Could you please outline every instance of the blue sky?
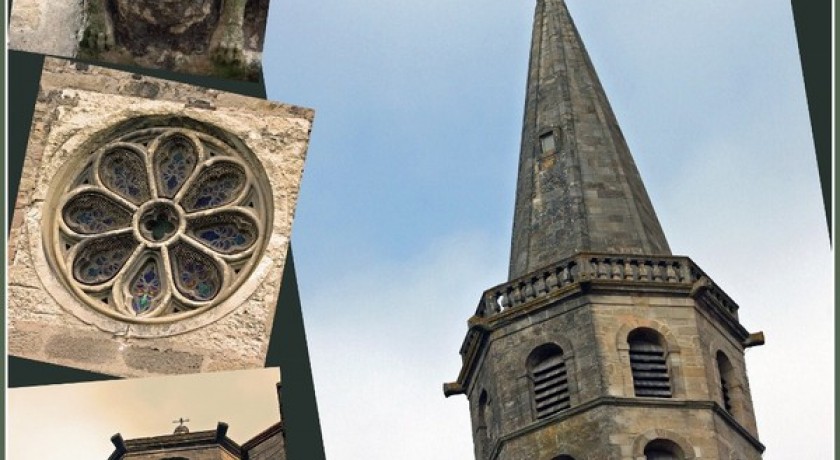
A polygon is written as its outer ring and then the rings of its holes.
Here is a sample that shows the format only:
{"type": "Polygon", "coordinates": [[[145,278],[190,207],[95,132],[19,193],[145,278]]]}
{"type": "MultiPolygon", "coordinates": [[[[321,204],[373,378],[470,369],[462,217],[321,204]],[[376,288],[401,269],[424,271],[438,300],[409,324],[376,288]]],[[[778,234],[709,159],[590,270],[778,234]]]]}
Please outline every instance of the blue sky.
{"type": "MultiPolygon", "coordinates": [[[[263,65],[270,99],[316,108],[316,116],[293,233],[294,254],[327,455],[331,459],[471,459],[472,445],[465,397],[443,399],[440,384],[455,379],[461,362],[457,352],[481,291],[506,280],[533,1],[355,0],[272,0],[263,65]]],[[[833,273],[789,0],[676,2],[661,0],[592,2],[571,0],[567,2],[615,111],[674,253],[690,256],[741,305],[741,322],[750,330],[765,330],[768,344],[746,354],[760,437],[768,448],[764,459],[829,458],[833,445],[833,273]]]]}

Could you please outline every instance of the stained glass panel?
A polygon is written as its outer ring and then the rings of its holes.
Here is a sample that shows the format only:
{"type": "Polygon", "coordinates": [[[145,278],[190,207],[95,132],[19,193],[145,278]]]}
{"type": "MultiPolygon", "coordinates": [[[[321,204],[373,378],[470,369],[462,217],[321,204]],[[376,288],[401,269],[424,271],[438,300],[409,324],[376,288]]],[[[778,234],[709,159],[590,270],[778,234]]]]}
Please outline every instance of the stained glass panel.
{"type": "Polygon", "coordinates": [[[100,159],[99,170],[99,175],[102,182],[106,187],[135,204],[140,204],[150,198],[150,192],[144,159],[138,152],[124,147],[118,147],[104,153],[100,159]]]}
{"type": "Polygon", "coordinates": [[[170,256],[174,281],[178,291],[190,300],[199,301],[206,301],[215,297],[221,288],[221,273],[212,258],[182,242],[173,245],[170,249],[170,256]]]}
{"type": "Polygon", "coordinates": [[[117,202],[103,194],[93,191],[81,193],[69,200],[63,208],[62,216],[66,225],[75,232],[82,234],[95,234],[128,227],[131,223],[131,213],[117,202]]]}
{"type": "Polygon", "coordinates": [[[82,247],[76,255],[73,264],[74,277],[80,282],[90,285],[101,284],[110,280],[119,272],[131,255],[137,243],[130,234],[123,235],[109,236],[98,238],[82,243],[82,247]]]}
{"type": "Polygon", "coordinates": [[[156,170],[159,196],[170,198],[174,197],[192,173],[195,168],[198,158],[197,150],[190,139],[180,134],[174,134],[160,143],[154,155],[156,170]]]}
{"type": "Polygon", "coordinates": [[[190,234],[196,238],[202,244],[222,254],[233,254],[241,252],[252,246],[257,237],[257,226],[253,219],[244,213],[233,211],[226,211],[196,219],[190,222],[190,234]]]}
{"type": "Polygon", "coordinates": [[[246,180],[245,171],[239,164],[227,162],[218,162],[202,170],[198,178],[191,186],[183,200],[182,204],[187,211],[194,211],[216,207],[231,203],[243,189],[246,180]]]}
{"type": "Polygon", "coordinates": [[[145,263],[132,279],[129,287],[131,295],[131,307],[135,314],[139,315],[150,311],[154,306],[155,302],[162,292],[162,283],[158,265],[153,258],[145,263]]]}

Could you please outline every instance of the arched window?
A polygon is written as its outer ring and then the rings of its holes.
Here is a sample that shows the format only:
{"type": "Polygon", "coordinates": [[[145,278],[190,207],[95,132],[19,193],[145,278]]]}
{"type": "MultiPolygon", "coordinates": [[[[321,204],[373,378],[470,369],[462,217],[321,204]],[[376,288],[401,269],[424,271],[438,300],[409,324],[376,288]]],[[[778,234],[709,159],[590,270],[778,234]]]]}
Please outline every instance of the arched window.
{"type": "Polygon", "coordinates": [[[489,436],[487,430],[487,413],[489,401],[489,397],[485,389],[481,391],[478,402],[478,409],[476,429],[476,439],[483,455],[488,446],[489,440],[489,436]]]}
{"type": "Polygon", "coordinates": [[[718,351],[716,358],[720,382],[720,386],[722,398],[721,402],[724,408],[727,412],[732,413],[733,411],[732,401],[734,380],[734,369],[729,360],[723,352],[718,351]]]}
{"type": "Polygon", "coordinates": [[[567,455],[564,454],[553,458],[552,460],[575,460],[573,456],[567,455]]]}
{"type": "Polygon", "coordinates": [[[635,396],[640,396],[666,398],[672,398],[672,391],[666,353],[662,337],[655,330],[644,328],[634,330],[628,335],[629,355],[633,379],[635,396]]]}
{"type": "Polygon", "coordinates": [[[671,441],[663,439],[657,439],[652,441],[645,446],[644,452],[646,460],[683,460],[685,457],[681,448],[671,441]]]}
{"type": "Polygon", "coordinates": [[[533,350],[526,361],[532,385],[533,402],[537,419],[544,418],[570,407],[570,398],[569,383],[563,350],[559,346],[552,344],[545,344],[533,350]]]}

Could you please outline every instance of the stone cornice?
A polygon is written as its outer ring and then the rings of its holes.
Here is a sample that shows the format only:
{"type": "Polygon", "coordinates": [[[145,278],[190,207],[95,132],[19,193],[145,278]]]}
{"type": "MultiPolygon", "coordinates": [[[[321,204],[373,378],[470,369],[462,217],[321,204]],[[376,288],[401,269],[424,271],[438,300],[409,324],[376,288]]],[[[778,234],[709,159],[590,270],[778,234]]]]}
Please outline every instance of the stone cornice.
{"type": "Polygon", "coordinates": [[[683,296],[695,299],[695,304],[722,325],[740,342],[746,341],[750,334],[738,321],[738,305],[701,270],[690,258],[683,256],[648,256],[596,253],[581,253],[489,289],[484,292],[473,316],[468,321],[469,329],[460,350],[463,364],[456,382],[444,384],[444,394],[448,396],[466,392],[474,369],[488,336],[492,331],[511,323],[522,317],[582,294],[622,295],[631,293],[652,295],[683,296]]]}
{"type": "Polygon", "coordinates": [[[118,460],[124,458],[125,454],[141,452],[170,451],[185,449],[217,446],[229,452],[237,458],[241,457],[241,448],[237,443],[226,436],[228,425],[220,422],[215,430],[211,430],[188,433],[166,435],[125,440],[118,434],[112,437],[112,441],[117,449],[109,456],[109,460],[118,460]]]}
{"type": "Polygon", "coordinates": [[[681,409],[710,410],[721,417],[731,428],[737,432],[749,443],[760,452],[765,451],[765,446],[742,426],[727,412],[717,403],[713,401],[702,401],[636,397],[632,398],[624,398],[608,396],[593,399],[552,416],[545,419],[537,420],[526,426],[498,438],[493,443],[489,458],[497,458],[505,444],[513,439],[533,432],[588,411],[602,406],[623,407],[638,407],[658,409],[681,409]]]}

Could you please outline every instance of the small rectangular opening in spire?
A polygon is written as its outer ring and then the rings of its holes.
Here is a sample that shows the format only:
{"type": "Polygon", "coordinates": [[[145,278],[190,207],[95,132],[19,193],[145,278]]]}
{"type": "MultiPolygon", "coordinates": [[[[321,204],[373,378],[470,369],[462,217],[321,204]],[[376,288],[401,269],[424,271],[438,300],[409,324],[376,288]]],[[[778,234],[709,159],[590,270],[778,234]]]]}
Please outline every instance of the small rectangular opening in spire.
{"type": "Polygon", "coordinates": [[[548,155],[556,153],[556,146],[554,132],[550,131],[545,133],[540,136],[540,141],[541,151],[542,155],[548,155]]]}

